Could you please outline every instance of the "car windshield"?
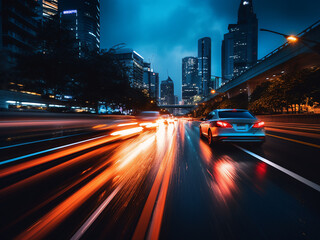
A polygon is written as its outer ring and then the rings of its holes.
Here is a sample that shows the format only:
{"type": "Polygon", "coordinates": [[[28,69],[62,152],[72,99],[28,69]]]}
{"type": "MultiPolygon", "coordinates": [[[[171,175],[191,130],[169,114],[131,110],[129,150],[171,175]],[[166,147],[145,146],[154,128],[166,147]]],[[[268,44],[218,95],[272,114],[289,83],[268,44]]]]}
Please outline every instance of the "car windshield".
{"type": "Polygon", "coordinates": [[[219,118],[254,118],[254,117],[250,112],[246,111],[222,111],[217,114],[219,114],[219,118]]]}

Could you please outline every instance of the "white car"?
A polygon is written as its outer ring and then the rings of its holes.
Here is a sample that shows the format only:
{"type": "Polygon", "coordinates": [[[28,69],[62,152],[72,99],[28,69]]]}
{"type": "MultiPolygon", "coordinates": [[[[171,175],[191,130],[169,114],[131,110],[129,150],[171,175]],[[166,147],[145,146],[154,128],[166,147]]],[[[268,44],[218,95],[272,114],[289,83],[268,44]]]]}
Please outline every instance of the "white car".
{"type": "Polygon", "coordinates": [[[239,109],[218,109],[209,113],[205,119],[202,119],[202,123],[200,125],[200,138],[206,137],[210,145],[213,145],[214,142],[253,142],[261,144],[265,142],[265,135],[264,122],[258,120],[252,113],[247,110],[239,109]]]}

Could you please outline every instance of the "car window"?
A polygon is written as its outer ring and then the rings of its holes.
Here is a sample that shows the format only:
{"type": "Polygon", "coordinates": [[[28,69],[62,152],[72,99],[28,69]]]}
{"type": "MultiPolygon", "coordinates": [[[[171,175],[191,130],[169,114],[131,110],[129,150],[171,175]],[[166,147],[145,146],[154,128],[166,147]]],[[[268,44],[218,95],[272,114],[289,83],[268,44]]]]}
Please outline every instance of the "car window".
{"type": "Polygon", "coordinates": [[[206,118],[208,120],[216,118],[216,113],[214,112],[212,112],[208,114],[206,118]]]}
{"type": "Polygon", "coordinates": [[[222,111],[217,114],[219,114],[219,118],[254,118],[254,117],[250,112],[246,111],[222,111]]]}
{"type": "Polygon", "coordinates": [[[148,117],[158,117],[159,115],[159,113],[157,112],[142,112],[137,116],[148,117]]]}

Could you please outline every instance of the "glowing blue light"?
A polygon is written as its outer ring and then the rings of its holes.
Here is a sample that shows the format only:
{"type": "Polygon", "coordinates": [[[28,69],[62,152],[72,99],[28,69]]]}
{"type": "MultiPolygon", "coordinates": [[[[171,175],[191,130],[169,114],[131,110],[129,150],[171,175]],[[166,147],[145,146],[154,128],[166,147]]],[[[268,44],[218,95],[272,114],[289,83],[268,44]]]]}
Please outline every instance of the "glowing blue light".
{"type": "Polygon", "coordinates": [[[69,14],[76,14],[77,12],[77,10],[66,10],[62,12],[64,13],[62,14],[66,14],[64,15],[69,14]]]}

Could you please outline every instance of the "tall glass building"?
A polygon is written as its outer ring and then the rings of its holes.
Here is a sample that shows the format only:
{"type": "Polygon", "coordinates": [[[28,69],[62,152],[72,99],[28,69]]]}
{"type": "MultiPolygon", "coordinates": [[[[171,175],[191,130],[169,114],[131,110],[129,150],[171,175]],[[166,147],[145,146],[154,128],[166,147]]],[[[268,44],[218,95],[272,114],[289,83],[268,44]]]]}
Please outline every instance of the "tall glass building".
{"type": "Polygon", "coordinates": [[[211,38],[207,37],[205,37],[198,40],[198,75],[201,86],[200,87],[200,92],[204,97],[208,96],[209,92],[209,86],[211,79],[211,38]]]}
{"type": "Polygon", "coordinates": [[[200,84],[198,76],[198,59],[195,57],[186,57],[182,59],[182,99],[185,105],[186,104],[193,104],[193,97],[198,94],[199,89],[201,84],[200,84]]]}
{"type": "Polygon", "coordinates": [[[35,42],[39,26],[38,22],[36,20],[37,16],[37,12],[38,2],[34,0],[26,0],[22,1],[18,0],[1,0],[0,3],[0,61],[1,67],[8,67],[17,63],[17,56],[23,54],[27,54],[31,53],[36,50],[35,42]]]}
{"type": "Polygon", "coordinates": [[[150,97],[154,99],[158,102],[159,100],[159,73],[154,72],[152,68],[150,63],[144,62],[143,65],[143,89],[146,90],[150,97]]]}
{"type": "Polygon", "coordinates": [[[229,32],[224,35],[224,39],[222,43],[222,75],[223,79],[231,79],[240,75],[245,71],[252,66],[257,62],[258,46],[258,21],[256,15],[253,10],[252,0],[241,0],[238,12],[238,20],[237,24],[230,24],[228,28],[229,32]]]}
{"type": "Polygon", "coordinates": [[[61,21],[68,28],[74,32],[77,40],[78,38],[79,45],[80,55],[85,53],[87,51],[99,51],[100,47],[100,0],[59,0],[59,9],[61,21]]]}
{"type": "Polygon", "coordinates": [[[174,84],[171,78],[169,76],[168,79],[161,82],[161,105],[171,105],[175,104],[174,88],[174,84]]]}
{"type": "Polygon", "coordinates": [[[130,48],[125,48],[121,49],[118,49],[114,51],[114,58],[122,63],[126,67],[129,79],[130,85],[131,87],[139,89],[143,89],[144,84],[143,82],[144,64],[144,60],[142,56],[132,49],[130,48]]]}

